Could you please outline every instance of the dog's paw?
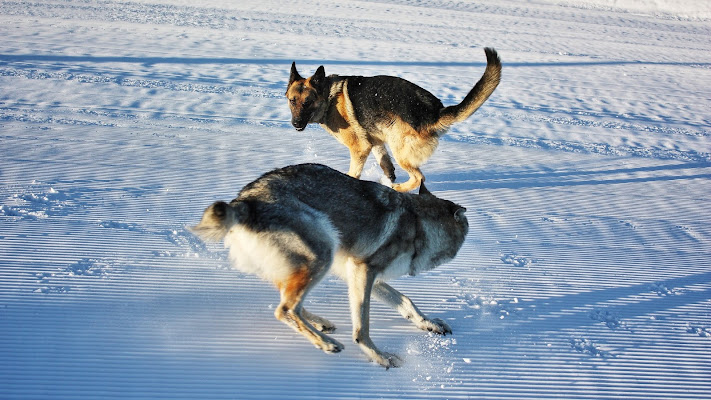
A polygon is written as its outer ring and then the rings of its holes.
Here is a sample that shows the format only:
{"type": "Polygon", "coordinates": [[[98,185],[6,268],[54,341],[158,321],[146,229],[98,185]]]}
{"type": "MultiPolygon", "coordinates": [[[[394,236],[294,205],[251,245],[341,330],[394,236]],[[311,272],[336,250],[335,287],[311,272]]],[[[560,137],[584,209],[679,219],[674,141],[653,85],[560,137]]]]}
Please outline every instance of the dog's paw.
{"type": "Polygon", "coordinates": [[[380,180],[381,184],[392,187],[396,179],[394,172],[392,173],[385,173],[385,174],[381,176],[380,180]]]}
{"type": "Polygon", "coordinates": [[[392,178],[386,175],[382,175],[379,180],[379,182],[383,185],[388,187],[392,187],[395,178],[393,174],[392,178]]]}
{"type": "Polygon", "coordinates": [[[336,340],[329,338],[325,338],[321,343],[316,346],[327,353],[339,353],[344,349],[344,345],[336,340]]]}
{"type": "Polygon", "coordinates": [[[423,330],[443,335],[452,334],[452,330],[447,323],[445,323],[442,319],[436,318],[432,318],[434,319],[429,319],[425,320],[418,324],[418,327],[423,330]]]}
{"type": "Polygon", "coordinates": [[[404,362],[400,357],[395,354],[383,352],[374,357],[373,361],[376,362],[387,369],[392,368],[397,368],[402,366],[404,362]]]}

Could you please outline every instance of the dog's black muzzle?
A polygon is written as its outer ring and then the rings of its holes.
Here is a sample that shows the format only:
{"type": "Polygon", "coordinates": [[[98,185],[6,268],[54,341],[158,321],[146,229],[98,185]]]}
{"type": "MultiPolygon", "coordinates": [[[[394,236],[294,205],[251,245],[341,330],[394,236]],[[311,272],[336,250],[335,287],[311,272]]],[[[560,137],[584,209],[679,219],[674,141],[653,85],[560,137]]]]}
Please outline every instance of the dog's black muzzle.
{"type": "Polygon", "coordinates": [[[309,122],[305,122],[292,120],[292,124],[294,128],[298,131],[302,131],[307,127],[308,123],[309,122]]]}

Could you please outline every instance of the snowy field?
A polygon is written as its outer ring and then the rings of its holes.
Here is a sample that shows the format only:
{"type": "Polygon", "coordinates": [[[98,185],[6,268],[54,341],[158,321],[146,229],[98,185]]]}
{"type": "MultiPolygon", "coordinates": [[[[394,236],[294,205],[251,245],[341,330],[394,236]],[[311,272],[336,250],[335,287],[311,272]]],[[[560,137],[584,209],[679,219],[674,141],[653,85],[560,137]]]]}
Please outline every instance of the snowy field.
{"type": "MultiPolygon", "coordinates": [[[[0,399],[160,398],[217,399],[395,398],[460,399],[710,399],[711,391],[711,8],[707,1],[598,0],[594,1],[410,0],[342,2],[309,0],[213,1],[171,0],[2,0],[0,10],[0,399]],[[401,76],[425,87],[449,105],[459,102],[483,72],[485,46],[497,48],[504,64],[502,84],[473,118],[454,126],[423,170],[433,193],[466,206],[471,229],[458,258],[432,272],[391,282],[431,316],[445,319],[455,333],[445,337],[424,334],[381,303],[374,303],[370,324],[374,343],[405,358],[403,368],[387,370],[368,362],[351,339],[346,285],[329,277],[307,299],[308,308],[339,326],[333,336],[347,347],[337,355],[325,355],[272,316],[279,297],[272,285],[230,269],[221,245],[205,246],[186,230],[213,200],[231,200],[242,186],[272,168],[303,162],[319,162],[347,172],[348,151],[316,125],[297,133],[292,127],[284,93],[292,60],[306,76],[323,64],[327,73],[401,76]]],[[[371,157],[363,179],[380,180],[381,172],[371,157]]]]}

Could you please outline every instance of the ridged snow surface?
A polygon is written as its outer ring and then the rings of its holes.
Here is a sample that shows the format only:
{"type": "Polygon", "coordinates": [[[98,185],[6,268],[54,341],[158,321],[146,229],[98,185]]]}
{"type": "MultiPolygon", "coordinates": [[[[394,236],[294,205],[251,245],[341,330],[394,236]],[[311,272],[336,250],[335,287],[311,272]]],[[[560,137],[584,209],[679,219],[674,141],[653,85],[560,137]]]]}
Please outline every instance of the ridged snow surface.
{"type": "MultiPolygon", "coordinates": [[[[363,398],[434,399],[708,399],[711,395],[711,24],[706,2],[652,2],[442,1],[322,2],[307,0],[218,1],[18,0],[0,4],[0,399],[160,398],[217,399],[359,399],[363,398]],[[231,269],[221,245],[205,245],[184,228],[199,221],[203,209],[215,200],[231,200],[242,186],[270,169],[300,162],[319,162],[347,172],[349,152],[317,125],[297,133],[292,127],[284,93],[292,60],[306,77],[323,64],[327,74],[401,76],[431,91],[448,106],[460,101],[484,71],[484,47],[496,47],[503,61],[502,85],[472,118],[453,127],[423,169],[431,192],[466,206],[471,230],[458,257],[432,272],[391,282],[430,316],[444,319],[455,332],[445,338],[420,331],[382,304],[374,303],[370,322],[374,343],[404,359],[402,368],[386,370],[367,361],[351,338],[346,285],[328,276],[307,298],[306,307],[336,323],[335,338],[347,346],[337,355],[324,354],[273,317],[279,293],[269,284],[231,269]]],[[[383,174],[371,157],[362,178],[378,181],[383,174]]]]}

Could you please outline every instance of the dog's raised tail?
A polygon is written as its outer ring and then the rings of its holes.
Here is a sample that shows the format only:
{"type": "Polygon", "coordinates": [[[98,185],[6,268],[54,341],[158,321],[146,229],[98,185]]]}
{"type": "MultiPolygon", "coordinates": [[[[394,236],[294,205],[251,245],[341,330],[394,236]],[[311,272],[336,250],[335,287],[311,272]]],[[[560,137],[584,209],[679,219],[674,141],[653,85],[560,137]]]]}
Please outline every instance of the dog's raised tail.
{"type": "Polygon", "coordinates": [[[248,211],[246,203],[238,201],[229,204],[222,201],[217,201],[208,207],[204,212],[200,222],[196,226],[190,227],[190,231],[205,241],[217,242],[222,241],[233,225],[240,222],[246,217],[248,211]]]}
{"type": "Polygon", "coordinates": [[[462,102],[456,105],[442,108],[440,112],[440,117],[437,123],[440,131],[445,132],[453,123],[464,121],[476,111],[489,97],[494,91],[500,82],[501,74],[501,61],[496,51],[492,48],[484,48],[487,60],[487,65],[484,73],[476,84],[467,95],[462,102]]]}

